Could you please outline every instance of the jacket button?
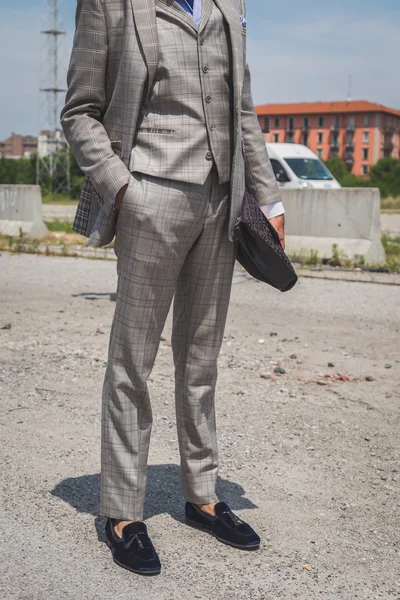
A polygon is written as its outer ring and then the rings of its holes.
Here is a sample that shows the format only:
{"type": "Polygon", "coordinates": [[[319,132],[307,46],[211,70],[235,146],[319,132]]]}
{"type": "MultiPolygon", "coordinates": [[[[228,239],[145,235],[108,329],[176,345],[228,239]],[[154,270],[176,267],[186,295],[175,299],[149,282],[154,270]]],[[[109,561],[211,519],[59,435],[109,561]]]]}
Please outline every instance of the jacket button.
{"type": "Polygon", "coordinates": [[[213,159],[213,155],[211,151],[208,151],[205,156],[206,160],[211,161],[213,159]]]}
{"type": "Polygon", "coordinates": [[[204,37],[200,37],[200,41],[199,39],[201,45],[203,46],[205,44],[205,40],[204,37]]]}
{"type": "Polygon", "coordinates": [[[211,103],[212,99],[212,96],[211,95],[207,95],[206,97],[206,101],[207,103],[211,103]]]}
{"type": "Polygon", "coordinates": [[[214,125],[213,123],[209,125],[209,129],[212,131],[214,131],[216,127],[215,124],[214,125]]]}
{"type": "Polygon", "coordinates": [[[204,65],[206,66],[203,66],[203,71],[204,73],[208,73],[210,69],[208,65],[204,65]]]}

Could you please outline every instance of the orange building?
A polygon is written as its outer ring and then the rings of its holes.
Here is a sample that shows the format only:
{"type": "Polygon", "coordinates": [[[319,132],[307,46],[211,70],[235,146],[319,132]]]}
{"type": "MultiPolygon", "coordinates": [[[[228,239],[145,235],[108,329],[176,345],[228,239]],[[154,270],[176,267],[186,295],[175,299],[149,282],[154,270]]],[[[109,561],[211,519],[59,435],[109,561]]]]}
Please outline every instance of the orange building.
{"type": "Polygon", "coordinates": [[[340,101],[336,102],[325,102],[282,104],[269,104],[256,107],[261,127],[265,135],[266,142],[297,143],[306,145],[323,160],[338,156],[344,160],[351,171],[357,176],[367,176],[371,166],[383,157],[391,157],[400,158],[400,111],[366,101],[340,101]]]}

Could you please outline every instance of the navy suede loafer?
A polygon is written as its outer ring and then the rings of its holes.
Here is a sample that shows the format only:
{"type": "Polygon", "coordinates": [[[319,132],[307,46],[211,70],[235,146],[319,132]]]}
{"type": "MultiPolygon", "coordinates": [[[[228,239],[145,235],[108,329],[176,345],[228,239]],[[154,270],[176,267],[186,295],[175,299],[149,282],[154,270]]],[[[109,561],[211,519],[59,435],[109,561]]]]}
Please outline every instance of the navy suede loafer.
{"type": "Polygon", "coordinates": [[[113,559],[116,564],[132,572],[143,575],[156,575],[160,573],[161,569],[161,564],[147,531],[146,525],[142,522],[135,522],[125,526],[122,531],[123,537],[121,538],[117,535],[112,524],[111,519],[107,519],[105,530],[106,536],[106,543],[111,550],[113,559]]]}
{"type": "Polygon", "coordinates": [[[260,539],[252,527],[243,521],[232,512],[227,504],[223,502],[218,502],[215,506],[215,516],[212,516],[202,510],[193,503],[187,502],[185,507],[186,523],[194,527],[208,530],[220,541],[236,548],[248,550],[257,550],[260,545],[260,539]]]}

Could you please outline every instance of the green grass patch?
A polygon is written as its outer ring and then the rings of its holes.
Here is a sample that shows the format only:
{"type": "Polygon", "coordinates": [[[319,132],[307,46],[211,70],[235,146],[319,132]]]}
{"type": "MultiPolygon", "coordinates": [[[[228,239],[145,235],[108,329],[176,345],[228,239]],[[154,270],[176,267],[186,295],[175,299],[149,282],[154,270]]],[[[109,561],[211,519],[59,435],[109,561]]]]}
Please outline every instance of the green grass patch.
{"type": "Polygon", "coordinates": [[[382,235],[382,241],[386,254],[386,262],[379,265],[375,265],[367,264],[364,257],[360,256],[358,260],[352,260],[341,250],[337,244],[332,244],[332,252],[330,258],[323,258],[319,256],[317,251],[311,250],[298,255],[290,255],[291,260],[304,266],[317,266],[321,265],[345,268],[360,268],[361,270],[370,268],[373,269],[380,267],[393,272],[400,272],[400,236],[396,237],[391,237],[387,235],[382,235]]]}
{"type": "Polygon", "coordinates": [[[339,249],[338,244],[333,244],[331,256],[328,258],[323,258],[319,256],[318,251],[312,249],[307,252],[303,252],[295,255],[293,254],[289,255],[291,260],[304,266],[321,266],[321,265],[345,268],[360,267],[365,267],[365,262],[364,257],[360,257],[359,261],[353,262],[343,251],[339,249]]]}
{"type": "Polygon", "coordinates": [[[399,196],[397,197],[392,197],[382,198],[381,201],[381,212],[385,212],[394,213],[400,212],[400,198],[399,196]]]}
{"type": "Polygon", "coordinates": [[[400,236],[395,237],[391,237],[387,235],[382,235],[382,243],[385,249],[386,255],[386,267],[393,271],[400,271],[400,236]]]}
{"type": "Polygon", "coordinates": [[[73,223],[69,221],[59,220],[61,219],[54,219],[56,220],[49,221],[45,221],[45,223],[49,231],[53,232],[57,232],[72,233],[73,231],[72,229],[73,223]]]}
{"type": "Polygon", "coordinates": [[[54,204],[71,206],[75,206],[78,204],[78,200],[74,199],[71,199],[68,195],[62,194],[54,194],[56,195],[51,195],[43,196],[42,199],[42,203],[47,205],[48,204],[54,204]]]}
{"type": "MultiPolygon", "coordinates": [[[[326,265],[347,268],[352,268],[356,267],[362,269],[382,267],[393,272],[400,272],[400,236],[394,237],[383,235],[382,241],[386,254],[386,263],[379,265],[370,265],[366,264],[364,257],[360,257],[358,261],[353,261],[339,248],[337,244],[332,244],[332,253],[330,258],[321,258],[316,251],[311,250],[307,253],[295,256],[290,256],[291,260],[305,266],[311,266],[326,265]]],[[[55,246],[60,246],[62,250],[57,252],[58,255],[71,256],[77,256],[75,252],[70,253],[68,241],[62,240],[46,241],[43,243],[38,240],[31,239],[25,235],[20,231],[19,236],[13,237],[0,234],[0,251],[8,251],[14,253],[30,253],[51,255],[55,253],[51,248],[55,246]]],[[[72,223],[65,221],[54,221],[46,223],[50,230],[56,232],[63,232],[70,233],[72,230],[72,223]]],[[[88,258],[108,259],[106,256],[102,256],[99,249],[99,256],[87,257],[88,258]]],[[[110,243],[105,249],[112,248],[114,243],[110,243]]]]}

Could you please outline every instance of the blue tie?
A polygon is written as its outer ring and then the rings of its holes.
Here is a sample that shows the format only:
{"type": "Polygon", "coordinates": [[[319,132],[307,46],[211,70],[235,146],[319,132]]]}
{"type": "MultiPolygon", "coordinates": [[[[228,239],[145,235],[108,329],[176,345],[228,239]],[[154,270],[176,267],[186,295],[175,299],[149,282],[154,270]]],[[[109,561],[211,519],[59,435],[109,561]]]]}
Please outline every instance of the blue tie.
{"type": "Polygon", "coordinates": [[[178,0],[179,4],[188,12],[193,15],[194,5],[194,0],[178,0]]]}

